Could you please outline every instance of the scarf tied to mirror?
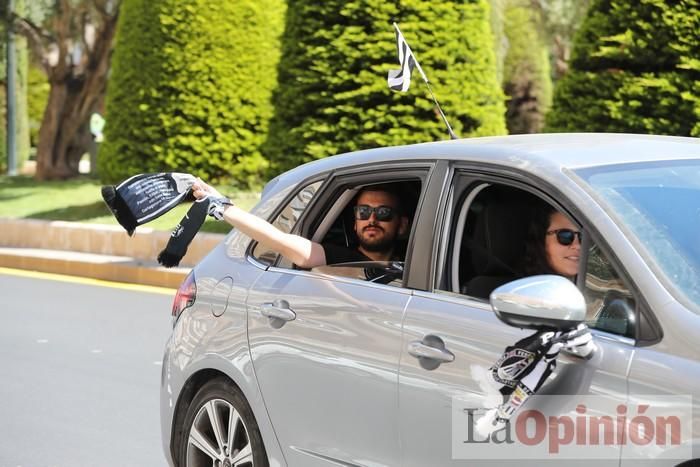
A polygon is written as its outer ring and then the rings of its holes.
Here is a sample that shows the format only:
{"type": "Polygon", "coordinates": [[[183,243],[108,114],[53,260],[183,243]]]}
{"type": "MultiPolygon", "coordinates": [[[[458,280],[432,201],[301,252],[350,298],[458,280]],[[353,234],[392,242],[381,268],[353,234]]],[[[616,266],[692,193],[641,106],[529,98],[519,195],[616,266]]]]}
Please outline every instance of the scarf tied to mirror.
{"type": "Polygon", "coordinates": [[[488,370],[486,375],[488,387],[497,392],[502,403],[490,408],[476,423],[476,429],[482,436],[486,436],[503,428],[530,396],[536,393],[556,367],[556,359],[562,349],[580,357],[588,358],[593,354],[594,348],[592,336],[586,324],[582,323],[575,328],[567,332],[542,330],[520,340],[511,346],[506,347],[503,353],[488,370]]]}
{"type": "Polygon", "coordinates": [[[208,196],[197,200],[192,193],[192,186],[198,180],[191,174],[172,172],[157,173],[139,174],[131,177],[117,185],[102,186],[101,192],[103,199],[121,226],[132,236],[136,227],[151,221],[168,212],[181,203],[193,201],[192,205],[180,222],[174,229],[166,246],[157,257],[158,263],[166,267],[177,266],[186,253],[189,245],[201,227],[208,214],[218,220],[222,220],[225,207],[232,204],[228,198],[208,196]]]}

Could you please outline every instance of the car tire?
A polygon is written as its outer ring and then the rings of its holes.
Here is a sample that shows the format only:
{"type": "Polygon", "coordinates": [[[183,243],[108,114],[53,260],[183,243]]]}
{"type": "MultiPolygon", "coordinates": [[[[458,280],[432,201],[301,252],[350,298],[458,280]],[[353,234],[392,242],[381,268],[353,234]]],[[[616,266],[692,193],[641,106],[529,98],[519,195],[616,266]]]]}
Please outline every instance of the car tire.
{"type": "Polygon", "coordinates": [[[177,449],[177,465],[181,467],[265,467],[269,466],[260,431],[251,409],[241,391],[229,381],[223,378],[218,378],[206,383],[195,395],[187,410],[177,449]]]}

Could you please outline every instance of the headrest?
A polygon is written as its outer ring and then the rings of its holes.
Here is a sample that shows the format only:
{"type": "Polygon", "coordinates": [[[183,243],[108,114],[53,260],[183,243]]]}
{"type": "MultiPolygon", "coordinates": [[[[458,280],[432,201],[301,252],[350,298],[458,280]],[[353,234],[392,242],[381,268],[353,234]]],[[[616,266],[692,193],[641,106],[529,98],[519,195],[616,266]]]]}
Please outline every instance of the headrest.
{"type": "Polygon", "coordinates": [[[472,221],[476,222],[471,250],[471,256],[474,270],[477,275],[487,275],[491,276],[515,274],[513,269],[517,268],[525,250],[525,244],[530,214],[528,202],[511,198],[507,201],[494,199],[488,202],[481,213],[472,221]]]}

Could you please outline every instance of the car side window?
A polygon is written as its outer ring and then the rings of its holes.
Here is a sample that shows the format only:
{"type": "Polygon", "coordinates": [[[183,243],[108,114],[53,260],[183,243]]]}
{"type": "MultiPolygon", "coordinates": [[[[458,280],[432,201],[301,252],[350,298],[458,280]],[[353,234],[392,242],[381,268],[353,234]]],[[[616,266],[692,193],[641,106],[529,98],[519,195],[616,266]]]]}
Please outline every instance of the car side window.
{"type": "Polygon", "coordinates": [[[499,286],[523,276],[522,265],[529,218],[529,205],[538,198],[523,190],[507,186],[488,183],[477,183],[468,187],[456,200],[451,222],[450,242],[445,255],[445,267],[439,289],[457,294],[466,295],[476,299],[487,300],[491,292],[499,286]]]}
{"type": "Polygon", "coordinates": [[[609,260],[597,245],[592,245],[589,249],[587,257],[586,270],[583,291],[587,306],[587,316],[586,321],[589,327],[627,337],[634,338],[636,309],[636,305],[633,295],[609,260]]]}
{"type": "MultiPolygon", "coordinates": [[[[271,223],[280,230],[286,233],[290,233],[294,228],[297,222],[320,187],[323,181],[317,181],[306,186],[297,192],[271,223]]],[[[252,256],[262,263],[269,265],[274,264],[278,257],[278,253],[262,244],[258,242],[255,246],[252,252],[252,256]]]]}
{"type": "MultiPolygon", "coordinates": [[[[526,190],[489,182],[471,182],[462,186],[462,191],[455,193],[449,233],[445,238],[446,246],[442,252],[444,267],[436,289],[487,302],[491,292],[500,285],[533,274],[543,274],[537,264],[531,265],[523,259],[529,258],[526,244],[531,241],[529,232],[534,214],[541,211],[543,206],[554,206],[526,190]]],[[[633,295],[612,264],[597,245],[591,245],[587,255],[580,255],[586,261],[584,278],[580,281],[587,307],[587,324],[592,328],[627,337],[634,338],[636,323],[636,309],[633,295]]]]}
{"type": "MultiPolygon", "coordinates": [[[[318,219],[311,219],[310,225],[315,226],[309,237],[324,246],[329,261],[329,254],[333,255],[329,265],[313,268],[312,272],[399,287],[403,287],[403,270],[408,251],[409,239],[413,229],[413,222],[422,188],[421,179],[386,181],[380,183],[358,183],[346,186],[338,193],[330,197],[329,206],[320,212],[318,219]],[[382,216],[382,211],[373,211],[369,205],[364,205],[367,211],[368,219],[356,221],[355,207],[362,199],[373,200],[380,200],[385,197],[387,204],[393,204],[395,199],[401,202],[387,211],[388,220],[376,220],[382,216]],[[362,254],[360,247],[364,245],[370,252],[372,247],[381,248],[372,243],[363,245],[363,241],[382,240],[383,236],[389,243],[383,247],[388,248],[392,256],[386,261],[373,261],[362,254]]],[[[277,267],[294,267],[288,260],[282,259],[277,267]]]]}

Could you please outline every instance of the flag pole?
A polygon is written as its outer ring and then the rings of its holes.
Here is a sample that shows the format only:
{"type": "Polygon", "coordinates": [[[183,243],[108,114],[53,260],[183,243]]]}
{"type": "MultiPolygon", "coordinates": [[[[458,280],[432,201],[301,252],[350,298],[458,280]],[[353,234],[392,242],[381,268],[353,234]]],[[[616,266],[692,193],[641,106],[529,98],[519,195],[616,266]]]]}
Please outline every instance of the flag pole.
{"type": "Polygon", "coordinates": [[[458,139],[457,135],[454,132],[446,117],[441,108],[436,98],[428,81],[426,80],[426,84],[433,99],[441,117],[447,127],[448,133],[451,139],[458,139]]]}
{"type": "MultiPolygon", "coordinates": [[[[433,92],[432,88],[428,79],[422,68],[419,63],[415,55],[410,48],[406,42],[408,49],[408,53],[413,57],[416,67],[421,75],[426,85],[442,119],[447,128],[449,135],[451,139],[458,139],[457,135],[454,132],[433,92]]],[[[401,32],[397,23],[393,21],[393,25],[399,35],[404,36],[401,32]]]]}

